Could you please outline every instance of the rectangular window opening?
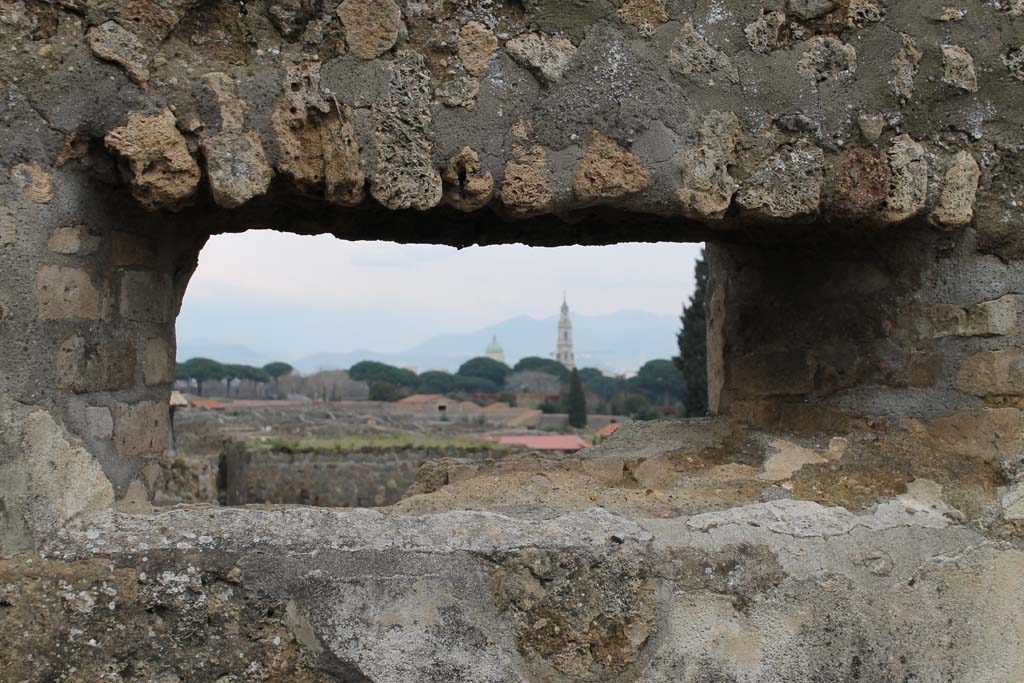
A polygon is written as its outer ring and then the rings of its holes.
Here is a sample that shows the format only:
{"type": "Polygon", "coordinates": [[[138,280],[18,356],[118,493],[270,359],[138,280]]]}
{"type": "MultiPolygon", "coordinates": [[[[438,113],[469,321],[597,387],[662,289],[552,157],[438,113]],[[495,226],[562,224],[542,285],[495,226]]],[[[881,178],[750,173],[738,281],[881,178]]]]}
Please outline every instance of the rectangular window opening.
{"type": "Polygon", "coordinates": [[[343,241],[326,235],[309,237],[264,230],[214,236],[204,247],[176,322],[177,360],[171,410],[172,448],[156,503],[291,504],[337,507],[382,507],[435,493],[452,474],[534,451],[550,458],[578,458],[628,420],[682,419],[706,414],[704,287],[694,270],[703,257],[702,245],[669,243],[547,248],[507,245],[456,249],[445,246],[343,241]]]}

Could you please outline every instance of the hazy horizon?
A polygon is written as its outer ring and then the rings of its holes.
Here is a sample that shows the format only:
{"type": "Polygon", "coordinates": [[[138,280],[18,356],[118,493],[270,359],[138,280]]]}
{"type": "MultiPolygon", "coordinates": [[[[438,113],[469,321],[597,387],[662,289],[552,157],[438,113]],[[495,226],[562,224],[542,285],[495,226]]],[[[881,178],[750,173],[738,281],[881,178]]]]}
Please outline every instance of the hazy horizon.
{"type": "Polygon", "coordinates": [[[386,354],[403,352],[438,335],[470,333],[521,316],[541,321],[557,314],[565,290],[573,315],[596,316],[629,310],[676,317],[693,290],[693,265],[702,245],[670,243],[631,243],[599,247],[578,246],[549,248],[504,245],[458,249],[446,246],[344,241],[329,235],[301,236],[264,230],[213,236],[201,252],[198,267],[188,287],[177,323],[179,347],[203,340],[248,347],[277,357],[295,359],[322,353],[345,353],[364,349],[386,354]]]}

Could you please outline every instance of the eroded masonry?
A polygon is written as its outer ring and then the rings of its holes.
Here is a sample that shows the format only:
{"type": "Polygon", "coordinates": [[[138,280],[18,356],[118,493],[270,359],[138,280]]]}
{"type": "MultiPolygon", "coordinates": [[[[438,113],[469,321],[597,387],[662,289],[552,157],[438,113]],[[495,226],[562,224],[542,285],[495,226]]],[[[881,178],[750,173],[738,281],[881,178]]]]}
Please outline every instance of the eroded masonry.
{"type": "Polygon", "coordinates": [[[1019,0],[696,0],[252,0],[2,0],[0,9],[0,538],[0,672],[9,681],[891,681],[1024,681],[1024,6],[1019,0]],[[167,404],[174,362],[174,319],[203,243],[212,234],[253,228],[452,245],[512,242],[546,245],[646,240],[707,241],[712,274],[708,342],[713,419],[626,426],[610,441],[569,460],[528,456],[498,464],[435,466],[413,494],[391,508],[369,509],[151,507],[167,436],[167,404]]]}

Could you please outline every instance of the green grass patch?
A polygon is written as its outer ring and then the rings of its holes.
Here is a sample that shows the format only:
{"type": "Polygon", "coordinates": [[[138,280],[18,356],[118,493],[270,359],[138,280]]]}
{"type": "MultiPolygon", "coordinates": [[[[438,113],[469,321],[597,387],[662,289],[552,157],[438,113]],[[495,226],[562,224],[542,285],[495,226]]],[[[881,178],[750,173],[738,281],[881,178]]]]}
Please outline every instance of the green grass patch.
{"type": "Polygon", "coordinates": [[[249,445],[252,450],[289,452],[322,451],[349,452],[354,451],[417,448],[464,449],[468,450],[473,449],[508,450],[509,446],[471,436],[414,434],[397,432],[387,432],[371,435],[348,435],[332,437],[315,437],[296,439],[275,437],[251,441],[249,445]]]}

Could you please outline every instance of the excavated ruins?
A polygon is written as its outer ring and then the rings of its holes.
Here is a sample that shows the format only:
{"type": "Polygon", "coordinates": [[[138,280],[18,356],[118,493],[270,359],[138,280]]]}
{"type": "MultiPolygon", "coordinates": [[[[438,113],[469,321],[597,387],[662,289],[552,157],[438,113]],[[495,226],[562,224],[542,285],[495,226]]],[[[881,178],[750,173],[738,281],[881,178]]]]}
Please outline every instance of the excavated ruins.
{"type": "Polygon", "coordinates": [[[0,596],[0,680],[11,681],[213,682],[604,681],[778,682],[901,681],[1013,682],[1024,678],[1024,4],[1018,0],[164,0],[0,0],[0,596]],[[570,460],[527,456],[474,465],[440,461],[422,469],[411,495],[387,508],[155,506],[175,353],[174,320],[200,250],[209,235],[254,228],[435,244],[605,244],[623,241],[706,241],[711,272],[708,340],[711,419],[624,426],[613,439],[570,460]]]}

